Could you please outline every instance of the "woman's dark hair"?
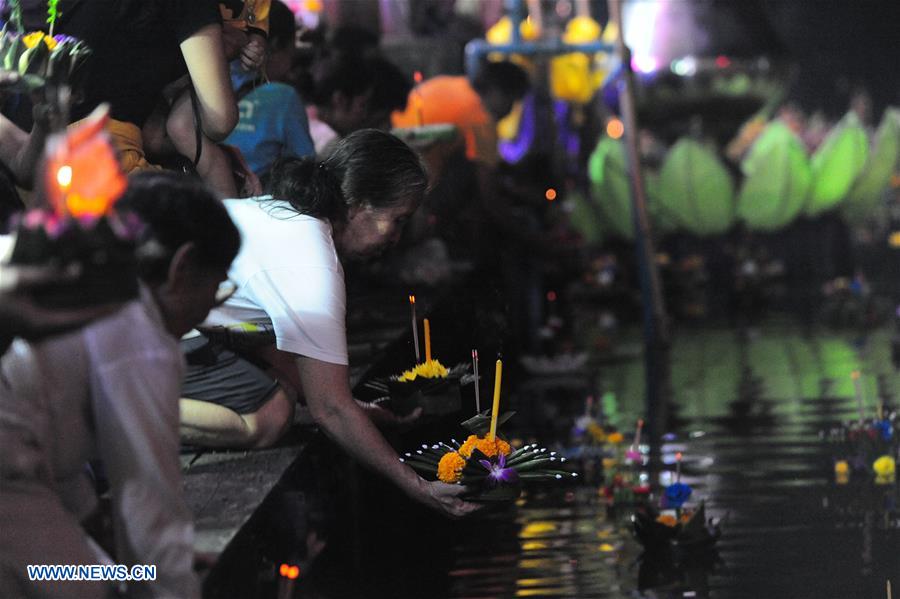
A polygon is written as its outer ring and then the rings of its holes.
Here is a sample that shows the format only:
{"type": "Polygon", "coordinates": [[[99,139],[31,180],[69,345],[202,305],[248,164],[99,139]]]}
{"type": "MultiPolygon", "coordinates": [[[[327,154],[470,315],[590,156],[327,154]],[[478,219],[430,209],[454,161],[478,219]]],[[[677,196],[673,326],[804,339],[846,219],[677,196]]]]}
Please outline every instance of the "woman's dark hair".
{"type": "Polygon", "coordinates": [[[138,173],[130,177],[128,187],[116,206],[117,211],[135,213],[147,227],[143,241],[137,252],[140,278],[151,283],[165,281],[171,259],[179,247],[186,243],[193,243],[200,266],[214,270],[226,270],[237,255],[241,242],[239,233],[221,201],[199,180],[179,173],[162,171],[138,173]]]}
{"type": "Polygon", "coordinates": [[[268,45],[275,50],[279,50],[289,47],[293,47],[295,42],[296,26],[295,16],[287,6],[282,2],[278,0],[272,0],[270,8],[269,17],[268,45]]]}
{"type": "Polygon", "coordinates": [[[333,149],[321,163],[310,159],[285,158],[273,166],[270,182],[270,192],[274,199],[288,201],[297,213],[334,221],[345,219],[349,208],[357,206],[370,206],[374,208],[383,208],[402,204],[412,200],[419,202],[427,189],[427,179],[424,168],[417,154],[397,137],[377,129],[363,129],[352,133],[336,143],[333,149]]]}

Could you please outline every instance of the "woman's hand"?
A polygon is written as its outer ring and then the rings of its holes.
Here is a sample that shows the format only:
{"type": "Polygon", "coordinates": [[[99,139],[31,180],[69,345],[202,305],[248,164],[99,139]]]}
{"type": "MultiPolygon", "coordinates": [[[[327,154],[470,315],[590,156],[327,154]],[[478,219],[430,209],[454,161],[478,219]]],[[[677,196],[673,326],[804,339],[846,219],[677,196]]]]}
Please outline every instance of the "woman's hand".
{"type": "Polygon", "coordinates": [[[266,57],[266,47],[267,43],[264,37],[256,33],[249,33],[247,36],[247,42],[241,49],[240,54],[241,64],[243,69],[248,72],[254,71],[260,69],[264,66],[266,57]]]}
{"type": "Polygon", "coordinates": [[[449,484],[439,481],[428,482],[420,478],[422,497],[413,497],[426,505],[453,518],[462,518],[480,509],[483,505],[465,501],[458,496],[469,491],[466,486],[455,484],[449,484]]]}

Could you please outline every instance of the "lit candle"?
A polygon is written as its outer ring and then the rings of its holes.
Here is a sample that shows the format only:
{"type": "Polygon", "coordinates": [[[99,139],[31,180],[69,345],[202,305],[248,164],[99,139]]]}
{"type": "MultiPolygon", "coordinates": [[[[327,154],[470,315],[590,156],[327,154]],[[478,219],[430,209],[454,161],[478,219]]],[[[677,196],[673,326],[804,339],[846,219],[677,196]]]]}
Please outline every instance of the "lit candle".
{"type": "Polygon", "coordinates": [[[492,441],[495,439],[498,415],[502,373],[502,360],[498,359],[496,362],[495,379],[493,399],[492,410],[491,425],[488,439],[492,441]]]}
{"type": "Polygon", "coordinates": [[[475,387],[476,415],[481,413],[480,406],[479,374],[478,369],[478,353],[476,349],[472,349],[473,370],[475,381],[474,383],[475,387]]]}
{"type": "Polygon", "coordinates": [[[409,299],[411,308],[412,330],[413,331],[415,355],[416,364],[420,363],[420,351],[418,337],[417,320],[416,315],[415,296],[410,294],[409,299]]]}
{"type": "MultiPolygon", "coordinates": [[[[423,100],[421,96],[421,92],[416,88],[413,94],[413,102],[416,118],[416,126],[421,128],[424,124],[423,105],[423,100]]],[[[423,81],[423,77],[421,71],[416,71],[414,74],[414,81],[417,87],[423,81]]]]}
{"type": "Polygon", "coordinates": [[[632,447],[635,450],[639,452],[640,450],[640,441],[642,428],[644,423],[643,419],[638,419],[637,424],[636,431],[632,447]]]}
{"type": "Polygon", "coordinates": [[[429,319],[425,318],[424,321],[425,348],[425,355],[426,363],[431,362],[431,347],[430,326],[429,319]]]}
{"type": "Polygon", "coordinates": [[[680,483],[681,471],[681,467],[682,453],[677,451],[676,456],[676,483],[680,483]]]}
{"type": "Polygon", "coordinates": [[[860,379],[861,376],[860,371],[856,370],[851,373],[851,377],[853,381],[856,398],[858,406],[859,416],[859,422],[861,426],[864,422],[865,415],[864,408],[864,400],[862,388],[862,383],[860,379]]]}

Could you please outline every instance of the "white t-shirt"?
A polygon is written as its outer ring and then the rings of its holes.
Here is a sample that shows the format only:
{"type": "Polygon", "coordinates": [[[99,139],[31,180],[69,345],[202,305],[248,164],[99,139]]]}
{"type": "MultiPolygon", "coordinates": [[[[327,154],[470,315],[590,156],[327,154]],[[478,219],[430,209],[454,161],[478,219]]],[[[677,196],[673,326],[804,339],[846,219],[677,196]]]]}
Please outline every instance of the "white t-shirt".
{"type": "Polygon", "coordinates": [[[246,323],[270,323],[275,331],[277,349],[335,364],[348,365],[345,321],[346,305],[344,274],[332,238],[332,228],[328,221],[296,214],[287,202],[266,198],[226,199],[224,204],[242,235],[242,247],[229,272],[229,277],[237,286],[237,291],[224,305],[213,310],[203,325],[209,327],[246,323]]]}

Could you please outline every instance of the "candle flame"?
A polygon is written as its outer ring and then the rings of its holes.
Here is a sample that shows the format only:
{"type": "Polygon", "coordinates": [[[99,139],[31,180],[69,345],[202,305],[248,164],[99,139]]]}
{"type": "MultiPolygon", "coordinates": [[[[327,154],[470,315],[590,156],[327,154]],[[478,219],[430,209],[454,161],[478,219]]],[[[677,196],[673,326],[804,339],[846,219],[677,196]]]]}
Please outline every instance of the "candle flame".
{"type": "Polygon", "coordinates": [[[552,188],[548,188],[545,193],[545,198],[549,201],[553,201],[557,198],[557,194],[556,190],[552,188]]]}
{"type": "Polygon", "coordinates": [[[639,428],[643,427],[644,423],[644,421],[643,419],[639,419],[637,423],[638,427],[639,428]]]}
{"type": "Polygon", "coordinates": [[[423,76],[421,71],[415,71],[413,76],[415,83],[420,84],[423,80],[423,76]]]}
{"type": "Polygon", "coordinates": [[[680,462],[682,459],[682,454],[681,452],[677,452],[675,458],[676,456],[676,461],[680,462]]]}
{"type": "Polygon", "coordinates": [[[409,301],[411,304],[415,304],[415,297],[414,295],[410,295],[409,297],[409,301]]]}
{"type": "Polygon", "coordinates": [[[72,182],[73,172],[72,167],[68,165],[63,165],[58,169],[57,174],[57,181],[62,188],[66,188],[70,186],[72,182]]]}

